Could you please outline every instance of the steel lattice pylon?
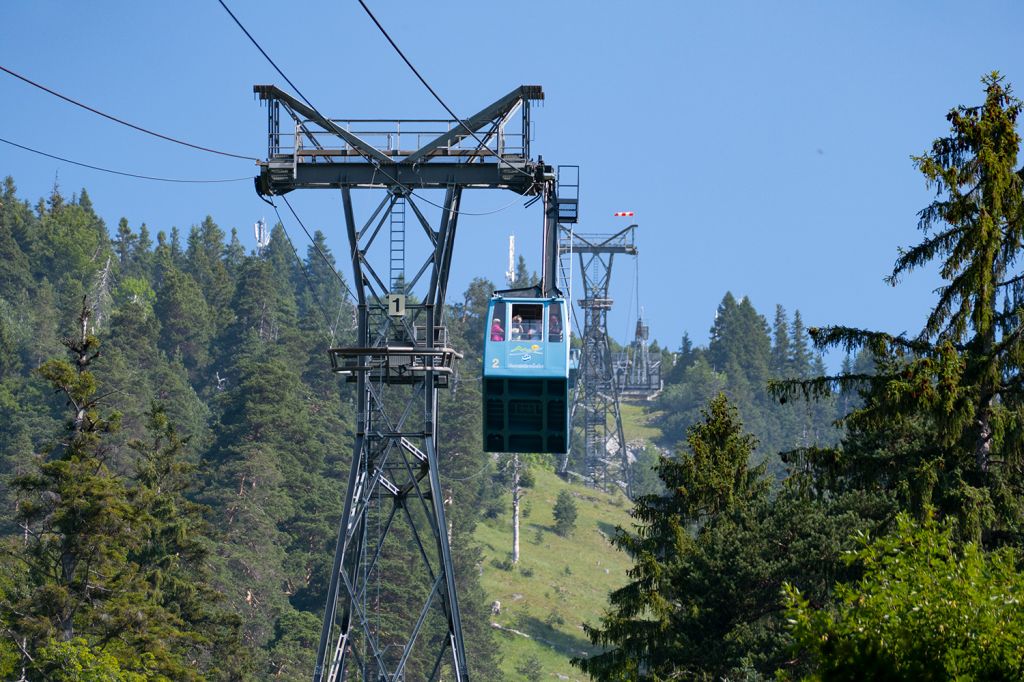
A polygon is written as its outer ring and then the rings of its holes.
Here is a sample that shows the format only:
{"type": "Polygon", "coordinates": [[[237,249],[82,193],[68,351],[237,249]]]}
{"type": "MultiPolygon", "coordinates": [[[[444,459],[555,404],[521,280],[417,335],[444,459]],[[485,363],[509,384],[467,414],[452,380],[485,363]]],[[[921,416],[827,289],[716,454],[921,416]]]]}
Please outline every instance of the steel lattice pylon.
{"type": "MultiPolygon", "coordinates": [[[[268,155],[256,183],[260,195],[278,195],[299,188],[341,189],[358,312],[357,347],[331,349],[332,369],[357,385],[357,420],[353,454],[313,681],[320,682],[343,680],[469,679],[438,467],[437,390],[448,386],[459,353],[449,346],[443,315],[462,192],[467,188],[495,188],[544,197],[546,208],[557,205],[552,171],[529,156],[530,102],[544,98],[539,86],[522,86],[465,121],[342,121],[325,119],[320,113],[271,85],[253,88],[268,105],[268,155]],[[355,189],[382,191],[383,197],[365,220],[356,220],[355,189]],[[433,222],[419,192],[444,191],[440,214],[433,222]],[[412,254],[413,234],[417,235],[427,254],[416,271],[412,254]],[[281,109],[287,113],[295,127],[281,131],[281,109]],[[390,225],[391,240],[377,239],[385,225],[390,225]],[[415,140],[413,148],[404,148],[402,140],[415,140]]],[[[545,244],[556,243],[553,209],[545,210],[545,244]]]]}
{"type": "Polygon", "coordinates": [[[649,346],[649,326],[644,323],[642,311],[636,322],[634,340],[615,356],[615,378],[620,398],[627,400],[652,400],[658,396],[663,388],[663,382],[661,378],[661,360],[651,356],[649,346]]]}
{"type": "MultiPolygon", "coordinates": [[[[570,257],[578,253],[583,295],[578,301],[584,317],[582,346],[579,363],[576,397],[573,404],[573,421],[582,410],[579,421],[583,430],[583,475],[597,485],[608,487],[622,481],[630,494],[629,460],[623,431],[618,391],[607,329],[607,315],[613,302],[608,293],[615,254],[637,255],[634,238],[637,225],[633,224],[614,234],[594,235],[571,233],[563,228],[560,241],[560,254],[570,257]]],[[[562,464],[562,471],[569,470],[568,454],[562,464]]]]}

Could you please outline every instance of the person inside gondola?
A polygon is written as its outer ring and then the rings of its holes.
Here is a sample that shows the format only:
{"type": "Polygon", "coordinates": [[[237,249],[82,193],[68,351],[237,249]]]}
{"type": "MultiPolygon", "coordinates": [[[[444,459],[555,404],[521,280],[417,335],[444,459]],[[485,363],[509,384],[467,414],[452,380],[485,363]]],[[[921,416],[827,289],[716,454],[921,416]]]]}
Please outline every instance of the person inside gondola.
{"type": "Polygon", "coordinates": [[[500,342],[505,340],[505,332],[502,326],[502,320],[496,317],[493,321],[490,333],[490,341],[500,342]]]}
{"type": "Polygon", "coordinates": [[[550,342],[562,342],[562,330],[560,317],[557,312],[557,308],[553,308],[549,318],[549,325],[548,332],[550,342]]]}
{"type": "Polygon", "coordinates": [[[512,319],[512,323],[510,327],[511,340],[516,341],[523,339],[523,323],[521,315],[514,315],[512,319]]]}

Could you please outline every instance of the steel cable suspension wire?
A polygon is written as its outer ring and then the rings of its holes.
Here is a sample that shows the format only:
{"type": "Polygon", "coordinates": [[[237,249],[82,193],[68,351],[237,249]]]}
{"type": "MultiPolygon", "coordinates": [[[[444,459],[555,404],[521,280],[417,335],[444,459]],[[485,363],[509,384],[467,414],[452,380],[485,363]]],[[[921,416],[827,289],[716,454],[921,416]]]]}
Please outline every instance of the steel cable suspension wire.
{"type": "Polygon", "coordinates": [[[319,115],[324,118],[323,116],[310,101],[277,65],[269,55],[249,32],[235,15],[228,7],[223,0],[218,0],[219,3],[243,32],[271,65],[278,73],[293,89],[305,103],[319,115]]]}
{"type": "Polygon", "coordinates": [[[184,179],[150,176],[115,170],[76,161],[13,142],[0,137],[0,142],[46,157],[85,168],[117,175],[146,180],[175,183],[198,184],[223,183],[245,181],[251,181],[251,177],[219,179],[184,179]]]}
{"type": "MultiPolygon", "coordinates": [[[[330,323],[325,307],[314,289],[300,257],[291,239],[283,220],[275,203],[269,200],[263,199],[273,208],[284,233],[299,263],[300,267],[324,317],[331,336],[332,342],[336,334],[335,330],[340,320],[340,313],[334,324],[330,323]]],[[[328,266],[341,285],[347,297],[351,302],[356,303],[354,296],[346,283],[330,261],[316,243],[294,209],[283,195],[282,198],[317,252],[328,266]]]]}
{"type": "Polygon", "coordinates": [[[296,259],[299,268],[302,273],[322,315],[329,334],[330,345],[333,346],[335,335],[335,329],[331,326],[329,317],[326,309],[315,288],[291,238],[275,205],[275,212],[290,247],[296,259]]]}
{"type": "MultiPolygon", "coordinates": [[[[341,285],[346,295],[352,303],[357,303],[357,299],[343,278],[320,248],[311,234],[285,196],[281,195],[281,198],[285,203],[305,234],[306,234],[314,248],[324,262],[330,269],[341,285]]],[[[275,207],[276,212],[276,207],[272,202],[268,202],[275,207]]]]}
{"type": "Polygon", "coordinates": [[[488,147],[483,141],[444,101],[430,85],[411,62],[375,16],[363,0],[357,0],[363,9],[404,62],[435,99],[446,111],[454,119],[472,136],[483,149],[511,168],[524,175],[532,177],[529,173],[512,164],[488,147]]]}
{"type": "Polygon", "coordinates": [[[642,318],[640,288],[640,280],[639,273],[640,275],[639,260],[639,250],[634,257],[635,267],[635,281],[634,285],[636,292],[636,302],[638,314],[642,318]]]}
{"type": "MultiPolygon", "coordinates": [[[[496,214],[504,211],[510,208],[518,202],[518,198],[507,204],[499,208],[493,210],[480,212],[470,212],[459,210],[454,210],[434,202],[421,195],[411,191],[409,193],[418,199],[423,201],[428,204],[454,215],[477,216],[484,216],[496,214]]],[[[403,187],[399,182],[398,186],[403,187]]],[[[389,175],[388,178],[394,180],[389,175]]]]}
{"type": "Polygon", "coordinates": [[[155,137],[194,149],[224,156],[247,160],[258,161],[255,157],[227,152],[195,144],[151,130],[106,113],[63,94],[30,79],[0,64],[0,70],[28,84],[78,107],[117,123],[155,137]]]}
{"type": "Polygon", "coordinates": [[[577,330],[577,334],[581,333],[583,328],[579,323],[579,319],[577,315],[576,304],[572,296],[573,278],[573,258],[575,254],[574,249],[574,224],[571,224],[570,229],[569,275],[567,291],[569,302],[569,307],[577,330]]]}
{"type": "MultiPolygon", "coordinates": [[[[324,120],[328,120],[288,77],[228,7],[223,0],[218,0],[219,3],[248,38],[251,42],[283,79],[291,86],[299,97],[319,116],[324,120]]],[[[495,214],[511,208],[519,200],[517,199],[502,207],[492,211],[480,212],[465,212],[452,210],[414,193],[414,192],[400,182],[382,167],[378,165],[376,170],[398,187],[421,199],[426,203],[455,215],[482,216],[495,214]]],[[[532,177],[517,167],[510,164],[483,144],[461,119],[451,112],[447,105],[441,102],[445,108],[462,126],[468,130],[481,145],[485,149],[501,161],[525,175],[532,177]]]]}
{"type": "Polygon", "coordinates": [[[638,285],[639,279],[638,256],[634,254],[634,277],[631,285],[631,289],[627,311],[626,320],[626,331],[623,340],[623,346],[628,345],[629,336],[633,312],[634,294],[637,307],[637,313],[639,316],[639,294],[638,285]]]}
{"type": "Polygon", "coordinates": [[[639,251],[634,257],[635,261],[635,281],[634,285],[636,292],[636,296],[635,300],[637,308],[637,318],[638,322],[643,319],[645,311],[641,305],[640,286],[640,282],[639,251]]]}
{"type": "Polygon", "coordinates": [[[451,482],[464,482],[470,480],[479,476],[486,472],[490,467],[490,462],[486,462],[480,470],[473,474],[463,477],[456,477],[440,474],[439,475],[442,479],[451,482]]]}
{"type": "Polygon", "coordinates": [[[562,273],[562,277],[566,284],[567,291],[566,296],[568,303],[574,326],[571,328],[576,330],[576,336],[579,337],[583,327],[580,325],[572,295],[573,281],[573,257],[575,253],[573,250],[573,233],[571,228],[570,231],[569,273],[566,276],[565,268],[561,261],[561,256],[559,267],[562,273]]]}

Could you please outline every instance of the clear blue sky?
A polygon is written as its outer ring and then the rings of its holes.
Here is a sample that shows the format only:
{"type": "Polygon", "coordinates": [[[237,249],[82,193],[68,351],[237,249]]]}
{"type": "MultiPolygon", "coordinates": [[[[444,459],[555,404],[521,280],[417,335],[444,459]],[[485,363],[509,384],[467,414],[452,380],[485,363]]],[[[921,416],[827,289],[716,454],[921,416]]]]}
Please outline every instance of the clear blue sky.
{"type": "MultiPolygon", "coordinates": [[[[920,273],[894,289],[883,283],[899,247],[916,241],[916,212],[932,197],[909,159],[946,130],[945,113],[955,104],[981,102],[980,75],[997,68],[1024,92],[1024,59],[1019,46],[1024,8],[1019,2],[518,2],[371,2],[371,7],[428,80],[460,115],[469,115],[520,84],[542,84],[548,100],[536,113],[534,151],[551,163],[581,165],[583,232],[607,232],[623,226],[611,213],[634,209],[639,223],[639,290],[655,338],[674,349],[683,331],[705,344],[716,306],[726,291],[747,296],[770,321],[776,303],[801,311],[808,325],[845,324],[893,331],[917,332],[933,299],[934,274],[920,273]]],[[[265,113],[251,96],[253,83],[283,83],[215,1],[61,3],[48,0],[7,0],[0,25],[0,64],[113,114],[194,143],[260,156],[265,153],[265,113]]],[[[446,117],[404,65],[355,2],[291,3],[234,0],[228,3],[294,82],[327,115],[339,117],[446,117]]],[[[191,178],[241,177],[254,173],[248,162],[212,156],[159,141],[93,116],[0,73],[0,136],[83,162],[149,175],[191,178]]],[[[209,213],[226,231],[235,225],[251,246],[253,221],[269,213],[248,182],[195,186],[143,182],[77,168],[0,145],[0,175],[13,175],[24,199],[48,195],[56,177],[67,195],[84,187],[111,229],[122,215],[153,230],[187,229],[209,213]]],[[[454,299],[477,274],[501,282],[510,232],[538,270],[541,210],[518,202],[494,216],[462,219],[450,291],[454,299]]],[[[307,224],[325,230],[336,253],[344,249],[338,193],[306,190],[290,195],[307,224]]],[[[623,262],[613,283],[612,334],[620,340],[629,332],[633,265],[623,262]]],[[[516,196],[496,191],[467,192],[464,210],[483,211],[508,205],[516,196]]],[[[295,225],[287,224],[295,240],[306,241],[295,225]]]]}

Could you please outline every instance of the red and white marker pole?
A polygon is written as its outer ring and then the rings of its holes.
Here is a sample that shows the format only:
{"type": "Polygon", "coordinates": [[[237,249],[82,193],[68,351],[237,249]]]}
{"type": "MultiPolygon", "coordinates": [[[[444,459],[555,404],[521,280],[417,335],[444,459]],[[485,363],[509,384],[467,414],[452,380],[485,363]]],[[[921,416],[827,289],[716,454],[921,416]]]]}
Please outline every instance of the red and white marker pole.
{"type": "Polygon", "coordinates": [[[613,217],[633,217],[636,213],[633,211],[621,211],[613,213],[613,217]]]}

